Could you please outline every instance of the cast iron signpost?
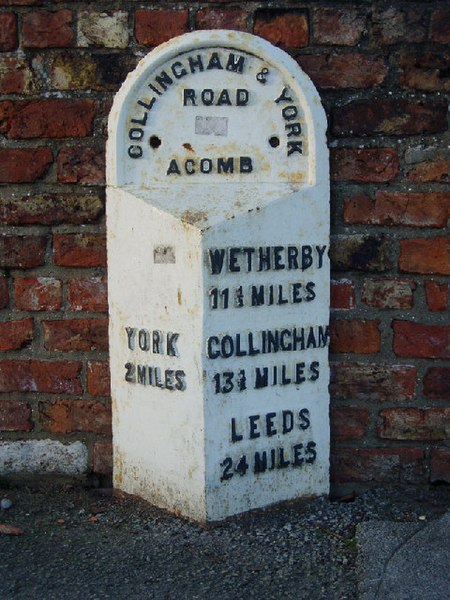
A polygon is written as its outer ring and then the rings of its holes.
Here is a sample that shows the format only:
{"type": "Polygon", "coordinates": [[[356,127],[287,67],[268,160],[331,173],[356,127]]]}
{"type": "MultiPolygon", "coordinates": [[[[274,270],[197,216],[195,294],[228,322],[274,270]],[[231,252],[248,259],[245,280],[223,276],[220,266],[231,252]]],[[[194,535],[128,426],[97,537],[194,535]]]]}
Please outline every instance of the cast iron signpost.
{"type": "Polygon", "coordinates": [[[329,475],[328,366],[329,258],[329,167],[325,136],[326,122],[318,95],[310,80],[286,53],[249,34],[226,31],[189,33],[161,46],[142,60],[116,96],[109,120],[107,213],[110,320],[110,355],[113,407],[114,486],[197,521],[211,521],[281,501],[328,492],[329,475]]]}

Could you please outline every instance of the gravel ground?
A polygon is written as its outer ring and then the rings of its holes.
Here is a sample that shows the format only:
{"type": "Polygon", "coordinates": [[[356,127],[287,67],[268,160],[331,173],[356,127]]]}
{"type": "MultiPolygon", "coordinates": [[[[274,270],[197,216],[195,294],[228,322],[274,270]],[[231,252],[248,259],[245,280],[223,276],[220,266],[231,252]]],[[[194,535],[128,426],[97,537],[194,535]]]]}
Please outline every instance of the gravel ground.
{"type": "Polygon", "coordinates": [[[88,489],[78,485],[23,485],[0,490],[0,497],[11,499],[12,508],[0,511],[0,598],[44,600],[99,599],[154,599],[183,600],[206,599],[237,600],[241,598],[315,600],[358,600],[358,586],[356,525],[376,520],[415,523],[436,519],[450,507],[450,487],[426,489],[376,489],[357,496],[351,501],[331,501],[325,498],[303,501],[230,519],[215,527],[203,528],[160,511],[137,499],[113,497],[110,490],[88,489]],[[24,530],[21,535],[1,534],[1,524],[9,524],[24,530]]]}

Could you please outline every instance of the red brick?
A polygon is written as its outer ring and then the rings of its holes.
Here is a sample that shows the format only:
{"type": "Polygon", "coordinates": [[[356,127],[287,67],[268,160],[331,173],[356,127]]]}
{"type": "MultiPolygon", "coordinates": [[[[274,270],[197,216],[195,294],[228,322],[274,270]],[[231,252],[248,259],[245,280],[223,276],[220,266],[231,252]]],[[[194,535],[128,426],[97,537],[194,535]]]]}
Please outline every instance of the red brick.
{"type": "Polygon", "coordinates": [[[15,305],[16,309],[26,311],[42,311],[49,310],[51,311],[60,310],[62,303],[62,288],[61,281],[52,277],[34,277],[32,278],[18,278],[14,280],[14,287],[15,305]]]}
{"type": "Polygon", "coordinates": [[[398,320],[394,320],[392,324],[394,332],[394,339],[393,348],[396,355],[403,357],[430,358],[450,358],[450,325],[426,325],[418,323],[398,320]]]}
{"type": "Polygon", "coordinates": [[[424,409],[412,408],[393,408],[380,411],[379,416],[383,421],[377,428],[377,433],[380,438],[396,440],[419,440],[423,441],[444,440],[450,438],[450,408],[428,408],[424,409]]]}
{"type": "Polygon", "coordinates": [[[304,47],[308,45],[309,31],[307,15],[301,14],[290,11],[263,11],[256,12],[254,28],[254,34],[264,38],[274,44],[294,48],[304,47]]]}
{"type": "Polygon", "coordinates": [[[26,48],[45,48],[72,47],[74,43],[74,33],[71,27],[72,21],[72,11],[65,9],[53,12],[43,11],[26,13],[23,15],[22,34],[22,45],[26,48]]]}
{"type": "Polygon", "coordinates": [[[414,302],[413,291],[416,287],[415,283],[411,280],[405,280],[394,278],[384,279],[378,278],[376,279],[365,279],[362,286],[361,297],[362,302],[374,308],[385,309],[409,309],[413,307],[414,302]]]}
{"type": "Polygon", "coordinates": [[[431,22],[430,39],[434,42],[444,44],[450,44],[450,7],[444,7],[436,10],[432,12],[431,22]]]}
{"type": "Polygon", "coordinates": [[[0,309],[2,309],[8,307],[9,303],[9,297],[8,282],[6,278],[7,277],[0,277],[0,309]]]}
{"type": "Polygon", "coordinates": [[[0,51],[10,51],[16,49],[18,45],[17,24],[17,16],[13,13],[0,13],[0,51]]]}
{"type": "Polygon", "coordinates": [[[348,224],[392,225],[425,227],[445,227],[450,213],[450,193],[431,192],[423,193],[388,192],[377,191],[374,201],[361,193],[344,200],[344,221],[348,224]]]}
{"type": "Polygon", "coordinates": [[[156,46],[176,36],[187,32],[189,27],[188,22],[188,10],[135,10],[135,35],[138,43],[151,46],[156,46]]]}
{"type": "Polygon", "coordinates": [[[309,76],[318,88],[325,89],[358,88],[370,88],[380,85],[385,79],[388,72],[388,68],[384,60],[385,59],[357,54],[335,55],[331,54],[321,55],[305,55],[297,56],[296,59],[300,65],[309,76]]]}
{"type": "Polygon", "coordinates": [[[441,283],[431,280],[427,280],[425,283],[425,289],[427,305],[430,311],[437,312],[441,312],[447,310],[449,298],[449,283],[441,283]]]}
{"type": "Polygon", "coordinates": [[[108,320],[105,318],[97,318],[95,319],[78,319],[62,320],[42,321],[42,327],[44,338],[44,347],[48,350],[57,350],[65,352],[79,351],[86,352],[97,350],[108,350],[108,320]]]}
{"type": "Polygon", "coordinates": [[[105,155],[103,149],[77,146],[64,148],[58,153],[57,163],[58,181],[62,183],[74,183],[101,184],[105,184],[105,155]]]}
{"type": "Polygon", "coordinates": [[[361,401],[366,403],[381,402],[397,403],[412,400],[415,396],[417,368],[407,365],[343,362],[331,363],[330,393],[333,400],[340,400],[361,401]]]}
{"type": "Polygon", "coordinates": [[[436,237],[434,238],[417,238],[400,240],[400,259],[399,264],[401,271],[413,273],[450,275],[450,237],[436,237]]]}
{"type": "Polygon", "coordinates": [[[105,277],[84,277],[82,278],[70,279],[68,282],[68,301],[70,310],[79,311],[108,312],[107,291],[107,283],[105,277]]]}
{"type": "Polygon", "coordinates": [[[7,400],[0,400],[0,431],[21,431],[28,432],[33,429],[31,407],[27,402],[16,400],[11,401],[7,400]]]}
{"type": "Polygon", "coordinates": [[[0,322],[0,351],[18,350],[29,344],[33,338],[33,319],[29,318],[15,321],[0,322]]]}
{"type": "Polygon", "coordinates": [[[344,448],[342,449],[335,449],[331,456],[331,479],[335,482],[362,482],[391,483],[424,483],[425,476],[423,463],[424,459],[424,450],[413,448],[344,448]]]}
{"type": "Polygon", "coordinates": [[[331,150],[330,156],[331,166],[331,177],[334,181],[379,182],[385,182],[392,181],[397,176],[399,169],[399,165],[397,152],[391,148],[362,149],[346,148],[336,148],[331,150]]]}
{"type": "Polygon", "coordinates": [[[94,445],[93,458],[93,472],[98,474],[107,475],[111,475],[113,468],[113,454],[112,443],[108,441],[102,440],[97,440],[94,445]]]}
{"type": "Polygon", "coordinates": [[[379,352],[381,347],[381,339],[379,329],[379,320],[342,320],[332,319],[330,325],[330,352],[335,353],[347,353],[370,354],[379,352]]]}
{"type": "Polygon", "coordinates": [[[413,102],[398,99],[392,100],[372,100],[357,100],[333,109],[332,116],[332,133],[337,136],[365,136],[377,134],[392,135],[412,135],[426,133],[435,133],[447,130],[447,108],[446,103],[441,101],[413,102]]]}
{"type": "Polygon", "coordinates": [[[0,0],[0,6],[10,6],[14,5],[21,6],[25,6],[38,5],[43,4],[44,0],[0,0]]]}
{"type": "Polygon", "coordinates": [[[361,37],[365,30],[365,24],[366,16],[363,11],[347,8],[345,10],[333,8],[320,8],[314,11],[313,23],[314,25],[314,42],[317,44],[354,46],[360,41],[361,37]]]}
{"type": "Polygon", "coordinates": [[[196,25],[196,29],[224,29],[241,30],[245,31],[247,29],[246,24],[248,13],[244,10],[237,8],[224,9],[216,8],[206,8],[197,11],[195,17],[196,25]]]}
{"type": "Polygon", "coordinates": [[[104,434],[111,434],[111,407],[102,403],[97,401],[81,400],[57,400],[54,402],[39,402],[39,413],[41,425],[43,430],[55,433],[90,432],[104,434]]]}
{"type": "Polygon", "coordinates": [[[104,212],[104,202],[97,194],[33,194],[18,198],[0,198],[0,224],[9,225],[26,225],[30,224],[47,225],[52,225],[64,223],[75,224],[95,223],[104,212]]]}
{"type": "Polygon", "coordinates": [[[15,268],[31,268],[43,265],[45,261],[46,238],[42,236],[32,236],[4,235],[0,237],[0,267],[15,268]]]}
{"type": "Polygon", "coordinates": [[[88,99],[38,99],[27,101],[20,101],[15,103],[12,111],[7,120],[7,136],[11,139],[85,137],[92,134],[94,120],[97,110],[97,101],[88,99]]]}
{"type": "Polygon", "coordinates": [[[406,176],[407,180],[414,182],[446,182],[448,179],[450,171],[450,161],[443,158],[437,158],[439,159],[428,161],[424,161],[410,168],[407,172],[406,176]]]}
{"type": "Polygon", "coordinates": [[[431,452],[431,460],[430,469],[431,467],[430,479],[431,483],[445,482],[450,484],[450,449],[440,448],[434,448],[431,452]]]}
{"type": "Polygon", "coordinates": [[[88,367],[87,380],[88,392],[93,396],[110,396],[110,376],[109,363],[105,361],[88,361],[88,367]]]}
{"type": "Polygon", "coordinates": [[[367,272],[383,272],[392,266],[392,260],[390,256],[391,244],[388,239],[383,236],[379,236],[353,235],[349,236],[341,235],[333,235],[331,239],[330,254],[332,269],[336,271],[349,271],[353,270],[367,272]]]}
{"type": "Polygon", "coordinates": [[[411,7],[398,7],[392,6],[385,9],[375,11],[373,17],[373,31],[375,36],[376,42],[382,45],[391,45],[405,42],[416,43],[426,41],[428,22],[428,17],[426,9],[417,6],[411,7]]]}
{"type": "Polygon", "coordinates": [[[80,381],[81,363],[77,361],[52,361],[30,360],[5,360],[0,362],[0,392],[39,392],[57,394],[77,395],[83,392],[80,381]]]}
{"type": "Polygon", "coordinates": [[[363,437],[366,433],[370,418],[370,414],[368,410],[356,407],[341,407],[337,408],[331,408],[330,415],[331,440],[344,440],[359,439],[363,437]]]}
{"type": "Polygon", "coordinates": [[[426,397],[436,399],[450,399],[450,367],[432,367],[427,370],[423,380],[423,390],[426,397]]]}
{"type": "Polygon", "coordinates": [[[330,305],[332,309],[353,309],[355,306],[355,289],[354,284],[351,280],[343,279],[344,280],[331,281],[330,298],[330,305]]]}
{"type": "Polygon", "coordinates": [[[16,57],[0,57],[0,94],[21,94],[28,93],[32,85],[32,81],[33,75],[25,60],[14,58],[16,57]]]}
{"type": "Polygon", "coordinates": [[[0,183],[29,183],[34,182],[43,177],[47,172],[49,166],[53,160],[51,149],[44,147],[36,148],[0,148],[0,183]]]}
{"type": "Polygon", "coordinates": [[[83,267],[106,266],[106,240],[104,234],[86,233],[80,233],[78,234],[54,234],[53,239],[53,249],[54,263],[61,266],[83,267]]]}
{"type": "Polygon", "coordinates": [[[450,77],[449,73],[450,63],[450,52],[430,53],[432,52],[421,52],[417,54],[402,54],[399,59],[400,73],[400,82],[403,86],[414,89],[434,91],[435,90],[450,90],[450,77]]]}

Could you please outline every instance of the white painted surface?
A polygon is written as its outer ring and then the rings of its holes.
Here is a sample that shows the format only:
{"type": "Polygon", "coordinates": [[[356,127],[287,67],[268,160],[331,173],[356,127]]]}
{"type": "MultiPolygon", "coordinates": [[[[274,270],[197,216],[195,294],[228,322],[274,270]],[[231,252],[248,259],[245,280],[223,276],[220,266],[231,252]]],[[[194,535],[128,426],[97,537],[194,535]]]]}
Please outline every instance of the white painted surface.
{"type": "Polygon", "coordinates": [[[259,38],[238,32],[216,31],[191,33],[166,43],[144,58],[117,94],[110,116],[107,155],[108,200],[107,204],[111,366],[113,409],[114,477],[118,488],[200,521],[212,520],[297,497],[327,493],[329,476],[328,369],[327,331],[329,304],[329,184],[324,112],[312,83],[288,55],[259,38]],[[278,345],[268,347],[269,336],[278,336],[278,345]],[[271,263],[269,269],[263,258],[268,251],[271,263]],[[156,348],[148,342],[155,334],[156,348]]]}
{"type": "Polygon", "coordinates": [[[87,470],[88,452],[84,443],[78,441],[70,444],[64,444],[55,440],[45,439],[43,440],[11,441],[0,442],[0,473],[5,474],[19,473],[44,474],[56,474],[72,476],[84,474],[87,470]]]}

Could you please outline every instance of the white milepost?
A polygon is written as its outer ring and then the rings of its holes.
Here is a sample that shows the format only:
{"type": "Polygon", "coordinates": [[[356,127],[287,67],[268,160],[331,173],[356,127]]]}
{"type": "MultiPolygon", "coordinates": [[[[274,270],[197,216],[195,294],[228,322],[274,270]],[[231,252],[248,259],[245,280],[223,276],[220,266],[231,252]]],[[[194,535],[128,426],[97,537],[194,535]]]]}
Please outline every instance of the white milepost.
{"type": "Polygon", "coordinates": [[[329,338],[329,171],[325,115],[316,89],[290,56],[265,41],[249,34],[227,31],[201,31],[178,37],[150,52],[131,73],[116,96],[110,116],[107,155],[107,207],[111,374],[113,409],[114,484],[119,490],[140,496],[161,507],[202,522],[219,520],[248,510],[296,498],[327,493],[329,486],[328,350],[329,338]]]}

